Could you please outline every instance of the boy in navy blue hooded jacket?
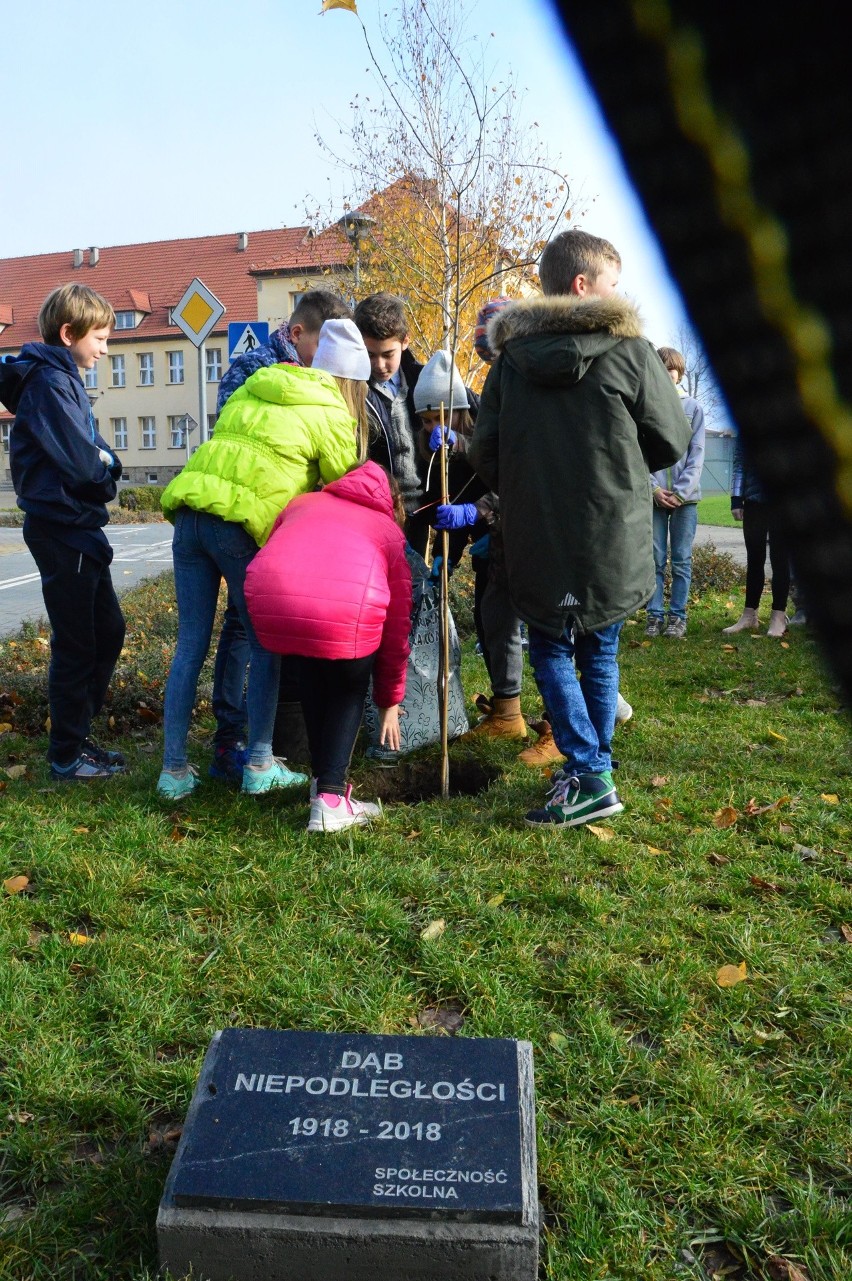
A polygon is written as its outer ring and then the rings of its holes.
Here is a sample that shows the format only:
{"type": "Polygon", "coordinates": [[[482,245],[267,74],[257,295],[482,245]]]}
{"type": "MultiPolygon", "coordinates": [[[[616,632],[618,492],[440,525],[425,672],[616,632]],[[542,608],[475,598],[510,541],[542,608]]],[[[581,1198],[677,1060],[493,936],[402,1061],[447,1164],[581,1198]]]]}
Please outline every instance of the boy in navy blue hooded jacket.
{"type": "Polygon", "coordinates": [[[23,538],[39,569],[45,606],[52,629],[48,684],[51,722],[48,757],[54,779],[72,781],[107,778],[125,767],[122,755],[101,749],[90,736],[91,721],[101,708],[124,640],[125,622],[109,576],[112,550],[102,529],[109,519],[105,504],[115,496],[122,467],[97,431],[82,377],[107,351],[107,340],[115,318],[110,303],[84,285],[67,284],[53,291],[43,303],[37,323],[44,342],[24,344],[20,354],[0,363],[0,401],[16,416],[10,439],[10,469],[19,507],[25,512],[23,538]]]}

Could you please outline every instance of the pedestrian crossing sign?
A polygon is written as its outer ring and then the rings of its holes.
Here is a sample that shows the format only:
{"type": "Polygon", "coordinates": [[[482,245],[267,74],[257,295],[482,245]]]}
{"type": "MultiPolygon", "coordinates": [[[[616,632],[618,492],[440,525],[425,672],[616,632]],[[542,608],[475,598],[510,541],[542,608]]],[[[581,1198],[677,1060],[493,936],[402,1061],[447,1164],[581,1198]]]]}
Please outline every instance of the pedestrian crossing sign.
{"type": "Polygon", "coordinates": [[[228,326],[228,356],[229,362],[240,356],[268,343],[269,333],[269,325],[265,322],[254,321],[250,322],[230,322],[228,326]]]}

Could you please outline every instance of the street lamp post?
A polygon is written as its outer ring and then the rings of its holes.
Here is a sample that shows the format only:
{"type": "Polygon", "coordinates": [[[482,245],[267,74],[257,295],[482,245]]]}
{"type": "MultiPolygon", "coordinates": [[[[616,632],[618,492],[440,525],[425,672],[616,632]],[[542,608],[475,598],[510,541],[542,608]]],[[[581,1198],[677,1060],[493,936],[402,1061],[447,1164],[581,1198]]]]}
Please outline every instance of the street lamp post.
{"type": "Polygon", "coordinates": [[[375,223],[375,219],[360,211],[356,210],[344,214],[338,221],[337,225],[343,230],[354,249],[355,256],[354,269],[354,284],[356,296],[360,288],[360,255],[362,235],[375,223]]]}

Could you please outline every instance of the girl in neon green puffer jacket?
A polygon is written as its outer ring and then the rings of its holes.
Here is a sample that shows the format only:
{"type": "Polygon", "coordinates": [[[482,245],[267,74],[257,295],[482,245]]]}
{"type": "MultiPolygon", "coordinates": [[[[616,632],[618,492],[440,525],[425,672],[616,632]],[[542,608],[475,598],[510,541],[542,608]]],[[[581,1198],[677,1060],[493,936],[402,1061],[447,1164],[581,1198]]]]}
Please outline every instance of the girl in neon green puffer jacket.
{"type": "Polygon", "coordinates": [[[362,455],[366,417],[362,407],[371,365],[360,334],[350,320],[331,320],[323,325],[313,368],[279,365],[259,369],[226,401],[212,438],[201,446],[162,494],[162,511],[174,525],[173,554],[178,615],[178,643],[166,686],[164,705],[164,762],[157,789],[160,796],[172,800],[188,795],[197,785],[197,776],[187,762],[186,741],[200,671],[209,648],[222,578],[244,626],[252,649],[246,695],[250,737],[241,790],[254,794],[307,781],[272,757],[271,741],[277,700],[280,659],[258,643],[245,604],[244,579],[250,561],[269,536],[275,519],[292,498],[339,478],[358,462],[362,455]]]}

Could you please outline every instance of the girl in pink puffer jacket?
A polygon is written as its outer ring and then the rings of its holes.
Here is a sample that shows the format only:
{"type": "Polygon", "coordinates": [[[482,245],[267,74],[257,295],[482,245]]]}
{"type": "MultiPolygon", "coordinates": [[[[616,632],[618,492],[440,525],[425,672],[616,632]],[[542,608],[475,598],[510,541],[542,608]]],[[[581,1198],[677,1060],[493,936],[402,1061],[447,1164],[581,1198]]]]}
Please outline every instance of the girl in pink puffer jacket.
{"type": "Polygon", "coordinates": [[[381,743],[394,751],[400,747],[398,708],[405,694],[412,594],[402,526],[405,516],[395,483],[383,468],[369,461],[317,492],[293,499],[279,517],[268,541],[248,567],[245,588],[248,610],[260,644],[276,653],[300,656],[300,691],[314,774],[309,831],[332,831],[368,822],[380,813],[379,806],[353,799],[346,777],[371,677],[374,700],[380,711],[381,743]]]}

